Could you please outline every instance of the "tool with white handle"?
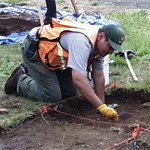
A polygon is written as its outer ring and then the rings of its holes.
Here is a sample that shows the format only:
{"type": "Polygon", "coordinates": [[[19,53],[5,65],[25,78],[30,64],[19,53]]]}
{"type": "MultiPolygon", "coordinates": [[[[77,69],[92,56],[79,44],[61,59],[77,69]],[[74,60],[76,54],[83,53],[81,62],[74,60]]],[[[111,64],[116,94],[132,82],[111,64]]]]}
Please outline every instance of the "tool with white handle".
{"type": "Polygon", "coordinates": [[[134,72],[131,64],[128,58],[127,53],[128,52],[124,51],[124,57],[128,66],[130,72],[135,82],[136,81],[137,83],[138,79],[134,72]]]}

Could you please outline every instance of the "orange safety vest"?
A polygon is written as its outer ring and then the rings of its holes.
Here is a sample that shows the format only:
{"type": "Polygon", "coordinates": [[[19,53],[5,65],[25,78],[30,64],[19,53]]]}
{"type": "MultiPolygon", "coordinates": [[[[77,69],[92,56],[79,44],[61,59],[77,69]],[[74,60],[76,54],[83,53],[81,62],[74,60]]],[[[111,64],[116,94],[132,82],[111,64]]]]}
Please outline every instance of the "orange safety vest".
{"type": "Polygon", "coordinates": [[[87,36],[91,43],[93,49],[95,44],[99,28],[99,27],[94,26],[87,24],[83,24],[76,21],[66,19],[62,20],[57,19],[53,18],[52,21],[52,27],[49,25],[45,25],[40,29],[39,36],[40,40],[39,45],[39,54],[42,61],[50,70],[54,70],[59,69],[63,70],[67,68],[68,56],[68,51],[62,48],[59,43],[59,39],[62,32],[66,31],[77,32],[82,33],[87,36]]]}

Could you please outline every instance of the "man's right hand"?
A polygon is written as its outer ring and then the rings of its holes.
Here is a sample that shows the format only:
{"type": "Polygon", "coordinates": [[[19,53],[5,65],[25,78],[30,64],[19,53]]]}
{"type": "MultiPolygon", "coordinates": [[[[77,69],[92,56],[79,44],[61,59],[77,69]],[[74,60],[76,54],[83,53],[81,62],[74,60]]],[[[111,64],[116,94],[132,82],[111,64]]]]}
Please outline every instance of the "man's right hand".
{"type": "Polygon", "coordinates": [[[107,106],[106,104],[104,104],[100,105],[98,108],[97,106],[97,110],[105,116],[109,118],[114,120],[118,120],[118,114],[115,110],[115,109],[112,108],[107,106]]]}

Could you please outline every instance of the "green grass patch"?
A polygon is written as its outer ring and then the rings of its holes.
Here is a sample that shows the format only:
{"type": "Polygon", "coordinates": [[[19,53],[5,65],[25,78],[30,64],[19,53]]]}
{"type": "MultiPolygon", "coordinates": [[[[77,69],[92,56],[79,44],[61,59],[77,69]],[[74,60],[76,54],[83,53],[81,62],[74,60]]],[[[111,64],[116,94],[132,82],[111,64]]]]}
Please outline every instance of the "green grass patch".
{"type": "MultiPolygon", "coordinates": [[[[28,4],[30,3],[31,5],[31,1],[19,0],[3,0],[3,3],[18,4],[23,4],[21,3],[28,4]]],[[[33,5],[34,0],[32,3],[33,5]]]]}
{"type": "Polygon", "coordinates": [[[149,51],[150,45],[150,34],[149,30],[150,20],[149,14],[147,11],[141,10],[142,11],[131,12],[115,13],[110,16],[111,19],[118,20],[122,27],[125,31],[126,35],[125,41],[123,44],[123,49],[125,50],[129,49],[137,51],[136,52],[136,56],[131,59],[130,61],[132,65],[133,69],[139,80],[136,84],[133,80],[130,73],[124,58],[116,57],[113,55],[110,57],[116,62],[112,64],[111,63],[110,68],[111,72],[118,72],[121,74],[117,76],[110,77],[111,82],[115,80],[115,81],[119,82],[120,86],[124,88],[130,88],[150,90],[150,79],[149,75],[150,61],[150,49],[149,51]]]}
{"type": "Polygon", "coordinates": [[[5,108],[9,110],[9,113],[0,113],[0,128],[4,129],[4,128],[16,126],[16,125],[20,124],[29,118],[31,118],[39,114],[40,114],[40,107],[44,105],[51,105],[51,103],[45,102],[35,101],[23,98],[24,97],[9,95],[6,96],[3,91],[4,87],[4,85],[6,81],[12,72],[22,61],[20,43],[14,43],[16,44],[0,45],[0,84],[0,108],[5,108]]]}
{"type": "Polygon", "coordinates": [[[141,11],[130,13],[116,13],[111,16],[112,19],[119,20],[119,21],[121,24],[126,33],[126,38],[124,44],[123,43],[124,49],[132,49],[137,51],[137,55],[140,57],[143,57],[142,60],[149,60],[150,57],[149,56],[145,57],[147,55],[149,55],[150,41],[150,35],[149,28],[150,20],[148,12],[141,10],[141,11]]]}
{"type": "Polygon", "coordinates": [[[19,64],[23,61],[22,60],[20,52],[20,45],[19,43],[15,43],[15,44],[4,45],[0,45],[0,55],[1,53],[0,58],[0,83],[3,83],[0,86],[0,90],[4,89],[3,88],[4,83],[10,74],[14,69],[19,64]]]}
{"type": "Polygon", "coordinates": [[[64,0],[58,0],[55,2],[60,3],[64,3],[64,0]]]}
{"type": "Polygon", "coordinates": [[[1,107],[8,109],[8,113],[4,113],[0,114],[0,129],[5,129],[9,127],[13,127],[24,122],[26,120],[30,118],[32,118],[40,114],[41,113],[41,109],[40,108],[44,105],[50,105],[50,103],[42,102],[31,100],[17,96],[10,95],[8,96],[1,96],[1,103],[0,101],[1,107]]]}

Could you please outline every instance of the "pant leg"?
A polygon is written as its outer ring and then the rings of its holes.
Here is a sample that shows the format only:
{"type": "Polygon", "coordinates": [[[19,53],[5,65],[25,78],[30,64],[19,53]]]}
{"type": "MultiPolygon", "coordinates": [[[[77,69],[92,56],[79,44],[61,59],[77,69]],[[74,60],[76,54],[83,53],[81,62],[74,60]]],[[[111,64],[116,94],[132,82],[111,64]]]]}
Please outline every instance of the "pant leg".
{"type": "Polygon", "coordinates": [[[62,97],[63,99],[77,95],[77,91],[75,86],[74,85],[72,79],[71,70],[69,67],[68,69],[61,71],[62,70],[57,70],[57,75],[59,82],[62,93],[62,97]]]}
{"type": "Polygon", "coordinates": [[[37,52],[34,55],[30,60],[25,57],[24,54],[24,50],[22,50],[22,55],[24,62],[28,69],[29,75],[25,75],[27,74],[21,76],[18,82],[17,88],[17,92],[21,95],[28,98],[32,99],[48,101],[55,102],[61,99],[62,98],[61,91],[61,90],[57,76],[56,71],[51,71],[46,68],[41,61],[37,52]]]}
{"type": "Polygon", "coordinates": [[[52,17],[56,18],[56,4],[55,0],[46,0],[47,11],[45,15],[46,16],[45,19],[48,20],[52,17]]]}

